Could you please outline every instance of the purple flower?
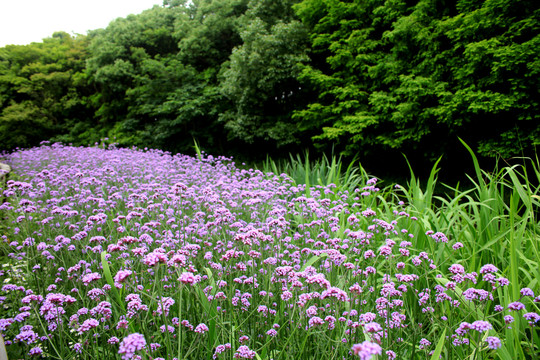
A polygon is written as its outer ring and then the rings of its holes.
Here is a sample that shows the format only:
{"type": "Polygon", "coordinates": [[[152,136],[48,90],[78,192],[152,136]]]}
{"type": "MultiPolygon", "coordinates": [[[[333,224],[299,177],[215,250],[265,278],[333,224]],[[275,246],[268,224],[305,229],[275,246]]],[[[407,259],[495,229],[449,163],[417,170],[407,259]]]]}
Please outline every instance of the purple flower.
{"type": "Polygon", "coordinates": [[[487,344],[490,349],[497,349],[501,347],[501,342],[499,338],[494,336],[488,336],[486,339],[487,344]]]}
{"type": "Polygon", "coordinates": [[[281,294],[281,298],[283,301],[287,301],[290,300],[293,296],[293,294],[289,291],[285,291],[281,294]]]}
{"type": "Polygon", "coordinates": [[[133,271],[129,270],[121,270],[115,275],[114,279],[115,285],[116,287],[120,287],[119,284],[123,283],[127,277],[131,275],[133,271]]]}
{"type": "Polygon", "coordinates": [[[532,289],[528,288],[522,288],[520,291],[521,295],[523,296],[527,296],[534,297],[534,293],[532,289]]]}
{"type": "Polygon", "coordinates": [[[448,241],[448,239],[444,233],[440,232],[437,232],[431,235],[430,235],[435,241],[436,242],[440,242],[447,243],[448,241]]]}
{"type": "Polygon", "coordinates": [[[471,329],[476,330],[480,332],[488,331],[488,330],[492,329],[492,325],[489,322],[481,320],[476,320],[478,321],[473,322],[470,326],[471,329]]]}
{"type": "Polygon", "coordinates": [[[170,307],[175,303],[174,299],[173,299],[169,297],[161,297],[161,301],[158,303],[158,307],[157,308],[156,313],[160,315],[163,313],[167,316],[168,316],[170,307]]]}
{"type": "Polygon", "coordinates": [[[82,277],[82,281],[85,286],[88,286],[90,282],[101,279],[101,275],[98,273],[92,273],[85,275],[82,277]]]}
{"type": "Polygon", "coordinates": [[[35,356],[33,355],[37,356],[42,354],[43,350],[39,347],[35,347],[31,349],[30,348],[29,355],[31,356],[35,356]]]}
{"type": "MultiPolygon", "coordinates": [[[[376,215],[376,212],[369,208],[365,209],[367,210],[362,211],[362,215],[365,217],[374,216],[376,215]]],[[[369,193],[368,194],[369,196],[369,193]]]]}
{"type": "Polygon", "coordinates": [[[218,354],[222,353],[231,348],[230,342],[226,344],[221,344],[217,346],[213,355],[213,359],[217,359],[218,355],[218,354]]]}
{"type": "Polygon", "coordinates": [[[330,297],[334,297],[339,300],[343,302],[348,302],[349,298],[346,292],[337,287],[330,287],[329,289],[325,290],[321,293],[321,299],[324,299],[330,297]]]}
{"type": "Polygon", "coordinates": [[[240,337],[239,340],[240,343],[244,343],[248,341],[249,341],[249,337],[245,335],[244,335],[240,337]]]}
{"type": "Polygon", "coordinates": [[[321,318],[317,316],[313,316],[313,317],[309,319],[308,323],[310,328],[316,326],[324,324],[324,320],[321,318]]]}
{"type": "Polygon", "coordinates": [[[91,318],[84,321],[82,325],[78,328],[79,334],[81,334],[99,326],[99,322],[95,319],[91,318]]]}
{"type": "Polygon", "coordinates": [[[464,274],[465,272],[465,270],[463,266],[459,264],[454,264],[449,267],[449,271],[454,274],[464,274]]]}
{"type": "Polygon", "coordinates": [[[382,349],[378,344],[367,341],[358,344],[354,344],[352,347],[352,352],[353,350],[354,355],[358,355],[360,359],[365,360],[370,360],[373,354],[374,355],[379,355],[382,353],[382,349]]]}
{"type": "Polygon", "coordinates": [[[508,305],[508,309],[513,311],[517,311],[525,309],[525,305],[523,303],[519,302],[513,302],[508,305]]]}
{"type": "Polygon", "coordinates": [[[384,256],[387,256],[392,254],[392,248],[388,246],[384,245],[386,246],[382,246],[379,250],[379,253],[384,256]]]}
{"type": "Polygon", "coordinates": [[[524,318],[529,321],[529,325],[533,326],[537,325],[535,324],[540,321],[540,315],[536,313],[532,312],[530,312],[523,315],[524,318]]]}
{"type": "Polygon", "coordinates": [[[315,306],[310,306],[306,311],[306,315],[309,317],[317,315],[317,307],[315,306]]]}
{"type": "Polygon", "coordinates": [[[132,359],[136,351],[140,351],[146,347],[146,341],[143,335],[137,333],[133,333],[124,338],[121,343],[119,349],[118,353],[122,355],[122,360],[127,360],[132,359]]]}
{"type": "Polygon", "coordinates": [[[420,347],[418,348],[423,349],[425,347],[427,347],[431,345],[431,342],[428,340],[424,338],[422,338],[419,343],[420,345],[420,347]]]}
{"type": "Polygon", "coordinates": [[[204,333],[209,331],[209,328],[204,323],[200,323],[202,324],[197,325],[194,331],[197,333],[204,333]]]}
{"type": "Polygon", "coordinates": [[[153,252],[148,254],[144,257],[142,261],[147,265],[151,267],[154,266],[159,263],[166,263],[168,259],[166,255],[166,254],[156,251],[153,252]]]}
{"type": "Polygon", "coordinates": [[[369,322],[364,325],[364,331],[368,333],[375,333],[383,330],[379,323],[373,322],[369,322]]]}
{"type": "Polygon", "coordinates": [[[164,333],[167,331],[170,333],[174,333],[175,329],[173,326],[169,325],[165,326],[166,325],[161,325],[160,328],[161,332],[164,333]]]}
{"type": "Polygon", "coordinates": [[[24,330],[21,327],[21,331],[15,338],[15,340],[18,341],[26,342],[27,344],[31,344],[37,341],[39,335],[32,330],[32,326],[28,326],[28,328],[24,330]]]}
{"type": "Polygon", "coordinates": [[[197,280],[194,274],[190,272],[183,272],[179,278],[178,277],[178,281],[182,282],[184,284],[188,284],[193,286],[193,285],[197,283],[197,280]]]}
{"type": "Polygon", "coordinates": [[[494,273],[498,271],[498,268],[491,264],[486,264],[480,269],[480,273],[483,274],[490,273],[494,273]]]}
{"type": "Polygon", "coordinates": [[[234,358],[238,359],[242,358],[247,359],[251,359],[255,358],[256,354],[256,352],[252,350],[249,349],[248,346],[244,345],[241,345],[237,350],[234,356],[234,358]]]}
{"type": "Polygon", "coordinates": [[[466,322],[462,322],[455,332],[460,336],[464,336],[471,328],[471,324],[470,324],[466,322]]]}

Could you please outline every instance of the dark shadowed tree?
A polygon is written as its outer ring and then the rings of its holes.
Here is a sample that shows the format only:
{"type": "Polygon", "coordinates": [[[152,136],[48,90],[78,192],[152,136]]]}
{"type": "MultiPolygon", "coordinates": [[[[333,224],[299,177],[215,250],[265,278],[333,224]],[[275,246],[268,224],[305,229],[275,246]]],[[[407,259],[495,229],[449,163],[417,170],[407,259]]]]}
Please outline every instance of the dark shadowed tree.
{"type": "Polygon", "coordinates": [[[376,154],[386,150],[410,151],[431,160],[460,146],[457,137],[462,137],[483,156],[501,155],[505,157],[531,152],[540,137],[538,103],[539,75],[539,8],[537,2],[529,0],[452,1],[436,0],[404,1],[361,0],[355,1],[304,0],[294,8],[311,33],[312,63],[303,69],[299,79],[318,90],[319,98],[294,114],[307,128],[314,127],[321,132],[315,139],[322,146],[335,142],[350,155],[358,152],[376,154]]]}

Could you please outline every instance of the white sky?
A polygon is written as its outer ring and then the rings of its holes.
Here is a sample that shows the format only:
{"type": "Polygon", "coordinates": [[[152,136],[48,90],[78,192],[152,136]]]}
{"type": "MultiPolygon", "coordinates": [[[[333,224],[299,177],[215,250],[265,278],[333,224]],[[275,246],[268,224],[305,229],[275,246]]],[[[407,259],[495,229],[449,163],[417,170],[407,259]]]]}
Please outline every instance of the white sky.
{"type": "Polygon", "coordinates": [[[34,42],[41,42],[43,38],[49,37],[56,31],[64,31],[71,34],[86,34],[88,30],[104,28],[113,20],[119,17],[125,17],[130,14],[137,14],[156,5],[162,5],[164,0],[0,0],[0,48],[10,44],[24,45],[34,42]]]}

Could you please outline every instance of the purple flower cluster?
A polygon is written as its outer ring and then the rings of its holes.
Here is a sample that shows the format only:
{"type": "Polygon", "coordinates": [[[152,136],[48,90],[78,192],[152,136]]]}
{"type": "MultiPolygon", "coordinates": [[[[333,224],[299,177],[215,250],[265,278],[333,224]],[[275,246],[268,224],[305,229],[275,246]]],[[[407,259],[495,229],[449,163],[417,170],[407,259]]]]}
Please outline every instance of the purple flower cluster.
{"type": "Polygon", "coordinates": [[[237,350],[233,357],[236,359],[251,359],[255,358],[256,354],[256,352],[252,350],[249,349],[248,346],[244,345],[241,345],[237,350]]]}
{"type": "Polygon", "coordinates": [[[146,348],[146,341],[143,335],[137,333],[133,333],[124,338],[120,344],[118,352],[120,354],[122,354],[122,360],[128,360],[133,358],[136,352],[142,350],[146,348]]]}
{"type": "Polygon", "coordinates": [[[353,354],[358,356],[362,360],[369,360],[371,359],[373,355],[381,355],[382,351],[382,349],[378,344],[367,341],[357,344],[353,345],[352,348],[353,354]]]}

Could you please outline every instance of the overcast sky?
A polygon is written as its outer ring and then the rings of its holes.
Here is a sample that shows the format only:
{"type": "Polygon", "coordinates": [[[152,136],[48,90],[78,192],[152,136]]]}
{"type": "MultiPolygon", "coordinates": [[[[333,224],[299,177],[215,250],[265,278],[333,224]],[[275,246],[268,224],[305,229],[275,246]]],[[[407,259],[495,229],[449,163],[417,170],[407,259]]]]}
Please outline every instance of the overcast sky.
{"type": "Polygon", "coordinates": [[[56,31],[63,31],[70,33],[86,34],[88,30],[104,28],[113,20],[119,17],[125,17],[130,14],[137,14],[156,5],[162,5],[164,0],[0,0],[0,48],[9,44],[24,45],[33,42],[41,42],[43,38],[49,37],[56,31]]]}

